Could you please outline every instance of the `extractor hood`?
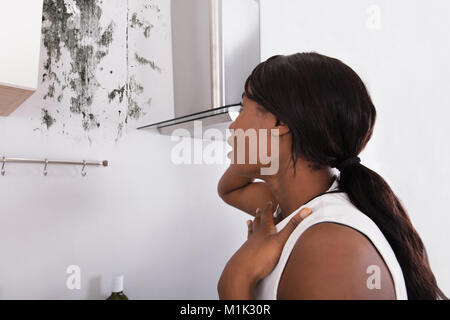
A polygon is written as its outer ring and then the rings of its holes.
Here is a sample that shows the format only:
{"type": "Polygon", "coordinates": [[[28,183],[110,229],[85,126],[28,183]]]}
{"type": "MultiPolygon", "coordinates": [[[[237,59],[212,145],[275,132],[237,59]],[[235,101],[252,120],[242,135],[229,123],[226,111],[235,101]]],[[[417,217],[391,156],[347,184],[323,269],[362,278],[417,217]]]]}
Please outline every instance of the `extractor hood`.
{"type": "Polygon", "coordinates": [[[143,126],[137,129],[157,129],[160,133],[169,135],[173,134],[175,129],[181,128],[188,130],[193,137],[201,138],[194,129],[194,121],[201,121],[203,133],[206,129],[212,128],[219,129],[223,134],[224,139],[226,130],[240,108],[241,97],[246,79],[254,68],[260,61],[260,23],[259,0],[171,0],[172,55],[173,65],[174,118],[143,126]]]}

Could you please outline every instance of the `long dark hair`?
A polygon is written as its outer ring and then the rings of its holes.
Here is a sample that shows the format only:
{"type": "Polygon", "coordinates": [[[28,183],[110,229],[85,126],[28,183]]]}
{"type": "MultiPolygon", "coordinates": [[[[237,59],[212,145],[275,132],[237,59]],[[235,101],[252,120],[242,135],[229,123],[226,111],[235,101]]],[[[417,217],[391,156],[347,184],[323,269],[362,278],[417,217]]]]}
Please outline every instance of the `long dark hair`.
{"type": "MultiPolygon", "coordinates": [[[[348,66],[339,60],[313,52],[288,55],[276,55],[261,63],[256,67],[246,81],[245,90],[247,97],[261,105],[289,127],[292,135],[292,160],[295,164],[299,156],[313,164],[313,168],[334,167],[343,160],[357,156],[364,148],[372,135],[376,118],[376,111],[365,85],[358,75],[348,66]]],[[[356,164],[340,170],[339,188],[346,193],[353,204],[376,223],[390,244],[402,269],[409,299],[448,299],[439,288],[429,265],[423,242],[414,228],[403,205],[382,177],[362,164],[356,164]]]]}

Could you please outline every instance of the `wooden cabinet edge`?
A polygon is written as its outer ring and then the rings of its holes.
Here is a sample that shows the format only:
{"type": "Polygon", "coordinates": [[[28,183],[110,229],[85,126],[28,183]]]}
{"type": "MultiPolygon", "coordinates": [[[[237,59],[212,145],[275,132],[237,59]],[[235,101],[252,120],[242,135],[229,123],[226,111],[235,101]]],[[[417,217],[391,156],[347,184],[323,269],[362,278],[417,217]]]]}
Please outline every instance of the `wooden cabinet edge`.
{"type": "Polygon", "coordinates": [[[24,89],[12,87],[10,86],[0,85],[0,116],[4,117],[8,116],[13,112],[31,96],[36,90],[24,89]]]}

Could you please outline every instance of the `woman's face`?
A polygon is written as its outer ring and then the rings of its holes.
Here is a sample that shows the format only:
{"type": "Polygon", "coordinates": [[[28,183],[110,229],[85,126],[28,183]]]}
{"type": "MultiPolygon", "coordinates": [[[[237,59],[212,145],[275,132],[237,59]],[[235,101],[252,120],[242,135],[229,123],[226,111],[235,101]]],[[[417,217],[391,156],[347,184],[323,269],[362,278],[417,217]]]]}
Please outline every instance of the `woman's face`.
{"type": "Polygon", "coordinates": [[[285,133],[289,131],[285,125],[277,125],[277,118],[256,102],[248,98],[244,92],[243,97],[241,111],[236,119],[229,127],[231,135],[227,142],[233,147],[228,156],[231,160],[231,169],[237,174],[253,178],[261,178],[261,168],[273,167],[274,162],[279,163],[280,155],[286,153],[286,144],[285,133]],[[282,136],[277,135],[277,130],[282,136]]]}

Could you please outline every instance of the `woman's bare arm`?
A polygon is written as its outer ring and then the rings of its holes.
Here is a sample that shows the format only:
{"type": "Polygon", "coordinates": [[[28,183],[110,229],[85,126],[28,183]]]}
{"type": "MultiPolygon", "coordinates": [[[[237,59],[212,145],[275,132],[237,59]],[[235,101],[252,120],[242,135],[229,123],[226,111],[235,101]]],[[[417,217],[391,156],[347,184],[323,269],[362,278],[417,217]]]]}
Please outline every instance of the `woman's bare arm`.
{"type": "Polygon", "coordinates": [[[317,300],[351,299],[355,300],[378,299],[388,300],[396,298],[394,283],[389,270],[382,257],[367,237],[356,230],[350,227],[334,223],[324,222],[315,225],[307,229],[298,239],[290,255],[280,279],[278,290],[277,299],[298,300],[317,300]],[[378,266],[380,288],[370,288],[367,283],[371,273],[367,273],[368,267],[378,266]]]}
{"type": "Polygon", "coordinates": [[[241,176],[235,174],[228,168],[220,180],[218,186],[218,194],[226,203],[243,211],[255,217],[255,212],[258,207],[263,208],[268,201],[272,201],[273,205],[273,209],[277,207],[278,202],[275,198],[265,182],[254,182],[254,179],[241,176]]]}

